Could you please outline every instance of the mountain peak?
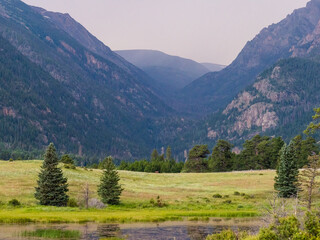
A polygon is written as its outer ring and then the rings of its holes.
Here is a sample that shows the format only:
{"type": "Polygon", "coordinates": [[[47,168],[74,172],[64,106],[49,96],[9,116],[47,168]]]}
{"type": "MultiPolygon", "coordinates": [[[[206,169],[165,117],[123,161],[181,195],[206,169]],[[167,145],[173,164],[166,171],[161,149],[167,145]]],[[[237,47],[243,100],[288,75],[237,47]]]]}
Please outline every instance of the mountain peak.
{"type": "MultiPolygon", "coordinates": [[[[263,29],[255,38],[248,42],[233,62],[223,70],[217,73],[209,73],[202,77],[194,81],[183,89],[181,93],[182,102],[188,103],[188,109],[194,110],[195,109],[202,112],[214,111],[225,106],[236,94],[254,81],[257,75],[267,68],[271,66],[280,59],[288,58],[292,56],[299,56],[310,52],[311,50],[307,45],[303,45],[303,41],[310,43],[310,40],[317,40],[318,24],[320,20],[320,0],[313,0],[308,3],[306,7],[298,9],[277,24],[273,24],[268,27],[263,29]]],[[[313,47],[317,45],[317,41],[312,41],[313,47]]]]}

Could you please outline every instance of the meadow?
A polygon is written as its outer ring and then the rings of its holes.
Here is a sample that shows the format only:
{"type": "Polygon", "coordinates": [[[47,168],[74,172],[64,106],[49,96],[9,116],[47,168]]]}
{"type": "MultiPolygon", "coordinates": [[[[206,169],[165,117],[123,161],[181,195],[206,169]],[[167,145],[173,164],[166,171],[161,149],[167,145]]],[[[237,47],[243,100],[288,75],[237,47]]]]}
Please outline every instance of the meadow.
{"type": "MultiPolygon", "coordinates": [[[[272,197],[275,172],[271,170],[218,173],[189,173],[169,174],[147,173],[120,171],[121,183],[124,189],[119,206],[107,206],[104,210],[63,207],[63,208],[39,206],[34,196],[34,190],[42,162],[38,160],[29,161],[0,161],[0,205],[0,222],[6,223],[37,222],[146,222],[187,219],[192,220],[205,220],[211,217],[252,217],[260,215],[262,206],[266,204],[267,199],[272,197]],[[22,207],[10,207],[6,203],[15,198],[22,203],[22,207]],[[151,198],[155,200],[159,196],[165,207],[158,207],[150,203],[151,198]]],[[[78,167],[74,169],[62,169],[68,179],[69,187],[69,197],[78,199],[85,184],[88,183],[92,198],[98,198],[96,191],[102,171],[95,169],[87,169],[78,167]]]]}

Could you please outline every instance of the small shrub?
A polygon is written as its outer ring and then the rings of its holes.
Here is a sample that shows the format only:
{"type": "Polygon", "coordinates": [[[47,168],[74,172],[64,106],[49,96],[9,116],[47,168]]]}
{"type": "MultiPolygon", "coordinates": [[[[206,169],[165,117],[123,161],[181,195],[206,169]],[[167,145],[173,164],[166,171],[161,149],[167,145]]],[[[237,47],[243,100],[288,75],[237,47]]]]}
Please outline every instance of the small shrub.
{"type": "Polygon", "coordinates": [[[60,160],[62,163],[67,164],[74,165],[75,163],[73,159],[67,154],[66,154],[62,156],[60,160]]]}
{"type": "Polygon", "coordinates": [[[98,199],[94,198],[90,199],[88,204],[89,208],[91,208],[102,209],[106,207],[106,205],[98,199]]]}
{"type": "Polygon", "coordinates": [[[70,198],[68,201],[67,206],[70,207],[79,207],[78,203],[77,202],[74,198],[70,198]]]}
{"type": "Polygon", "coordinates": [[[235,196],[239,196],[240,194],[240,192],[236,191],[234,193],[235,196]]]}
{"type": "Polygon", "coordinates": [[[13,199],[9,201],[8,204],[9,205],[14,207],[21,206],[21,204],[17,199],[13,199]]]}
{"type": "Polygon", "coordinates": [[[222,197],[227,198],[229,197],[229,195],[225,195],[222,197]]]}
{"type": "Polygon", "coordinates": [[[222,195],[218,194],[215,194],[211,197],[216,198],[222,198],[222,195]]]}
{"type": "Polygon", "coordinates": [[[167,206],[167,204],[163,202],[163,200],[159,197],[161,196],[157,196],[157,198],[155,204],[157,207],[162,207],[167,206]]]}
{"type": "Polygon", "coordinates": [[[232,200],[226,200],[221,203],[225,204],[231,204],[232,202],[232,200]]]}
{"type": "Polygon", "coordinates": [[[254,198],[254,195],[246,195],[245,194],[244,199],[250,199],[254,198]]]}
{"type": "Polygon", "coordinates": [[[150,199],[150,204],[154,206],[155,207],[163,207],[168,205],[164,202],[163,201],[160,197],[161,196],[157,196],[156,200],[152,199],[150,199]]]}
{"type": "Polygon", "coordinates": [[[76,166],[72,164],[64,164],[64,168],[69,169],[76,169],[76,166]]]}
{"type": "Polygon", "coordinates": [[[247,194],[244,193],[240,193],[241,196],[245,196],[247,194]]]}
{"type": "Polygon", "coordinates": [[[248,237],[248,233],[244,232],[236,233],[231,230],[224,230],[221,232],[216,234],[210,235],[205,239],[208,240],[233,240],[246,239],[244,238],[248,237]]]}
{"type": "Polygon", "coordinates": [[[13,159],[11,158],[10,157],[9,162],[13,162],[13,159]]]}

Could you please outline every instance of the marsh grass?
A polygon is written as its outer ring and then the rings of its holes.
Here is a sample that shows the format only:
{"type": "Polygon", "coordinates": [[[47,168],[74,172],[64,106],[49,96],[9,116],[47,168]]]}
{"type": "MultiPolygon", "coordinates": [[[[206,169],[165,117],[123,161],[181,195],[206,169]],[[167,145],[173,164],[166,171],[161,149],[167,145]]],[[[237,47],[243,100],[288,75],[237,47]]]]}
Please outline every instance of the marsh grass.
{"type": "Polygon", "coordinates": [[[24,231],[18,235],[20,235],[20,237],[36,237],[40,238],[59,239],[79,239],[81,236],[80,232],[75,230],[69,230],[51,229],[38,229],[34,231],[24,231]]]}

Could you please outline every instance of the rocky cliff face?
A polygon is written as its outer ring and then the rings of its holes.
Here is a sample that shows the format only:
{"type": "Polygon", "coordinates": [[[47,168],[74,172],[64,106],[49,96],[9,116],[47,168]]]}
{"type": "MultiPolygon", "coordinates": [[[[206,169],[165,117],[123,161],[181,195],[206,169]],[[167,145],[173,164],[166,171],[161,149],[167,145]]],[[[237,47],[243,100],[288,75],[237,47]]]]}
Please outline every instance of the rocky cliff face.
{"type": "Polygon", "coordinates": [[[190,110],[203,112],[202,114],[224,108],[227,103],[240,91],[253,82],[258,74],[267,68],[271,66],[280,59],[296,56],[302,56],[308,53],[318,45],[319,39],[319,34],[320,4],[320,0],[313,0],[308,3],[306,7],[295,11],[280,22],[262,30],[253,40],[248,42],[233,63],[223,70],[218,73],[209,73],[193,82],[181,92],[181,99],[191,106],[186,107],[190,110]]]}
{"type": "Polygon", "coordinates": [[[201,140],[209,142],[224,138],[237,143],[249,138],[256,134],[262,134],[282,136],[287,139],[297,134],[301,133],[312,119],[312,109],[320,105],[320,97],[318,93],[320,88],[320,64],[316,61],[308,59],[292,58],[293,59],[282,60],[271,68],[260,75],[252,85],[248,87],[229,103],[224,110],[209,117],[204,124],[206,128],[206,137],[201,140]]]}

